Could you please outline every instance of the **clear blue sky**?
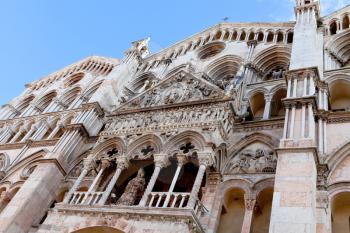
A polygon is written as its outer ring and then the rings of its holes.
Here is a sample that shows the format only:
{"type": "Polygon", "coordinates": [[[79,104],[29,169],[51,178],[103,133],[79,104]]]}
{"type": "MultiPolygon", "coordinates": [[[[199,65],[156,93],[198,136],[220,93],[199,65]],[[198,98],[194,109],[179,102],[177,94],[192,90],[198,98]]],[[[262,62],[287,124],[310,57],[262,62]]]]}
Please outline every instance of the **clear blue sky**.
{"type": "MultiPolygon", "coordinates": [[[[4,104],[24,90],[24,84],[28,83],[85,57],[91,55],[97,55],[121,58],[132,41],[151,35],[151,41],[150,45],[153,52],[166,47],[177,41],[185,38],[219,22],[225,17],[229,17],[229,21],[236,22],[273,21],[288,20],[292,19],[294,0],[172,0],[55,0],[0,0],[0,26],[1,30],[0,43],[0,78],[1,82],[0,91],[0,104],[4,104]]],[[[324,0],[325,7],[328,12],[333,8],[342,6],[350,0],[324,0]]]]}

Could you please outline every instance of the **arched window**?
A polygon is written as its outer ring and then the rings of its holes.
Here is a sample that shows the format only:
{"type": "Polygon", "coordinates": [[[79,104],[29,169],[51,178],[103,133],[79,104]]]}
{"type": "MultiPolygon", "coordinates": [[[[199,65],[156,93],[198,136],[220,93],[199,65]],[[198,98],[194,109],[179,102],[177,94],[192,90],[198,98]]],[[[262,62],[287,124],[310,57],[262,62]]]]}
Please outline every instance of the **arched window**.
{"type": "Polygon", "coordinates": [[[231,38],[231,41],[233,41],[237,40],[237,35],[238,37],[237,31],[234,31],[231,38]]]}
{"type": "Polygon", "coordinates": [[[250,105],[253,116],[253,119],[256,120],[262,119],[263,117],[265,106],[265,101],[264,94],[262,93],[258,93],[256,94],[250,98],[250,105]]]}
{"type": "Polygon", "coordinates": [[[220,31],[218,31],[215,36],[215,40],[219,40],[221,38],[222,34],[222,32],[220,31]]]}
{"type": "Polygon", "coordinates": [[[330,35],[333,35],[337,33],[337,23],[338,22],[334,21],[330,24],[329,31],[330,29],[330,35]]]}
{"type": "Polygon", "coordinates": [[[271,117],[281,117],[285,115],[285,112],[284,107],[282,101],[286,96],[286,90],[284,89],[280,89],[282,90],[278,90],[274,95],[272,99],[271,106],[271,117]]]}
{"type": "Polygon", "coordinates": [[[229,34],[228,30],[225,34],[223,39],[226,41],[229,39],[230,32],[229,34]]]}
{"type": "Polygon", "coordinates": [[[293,34],[293,32],[289,32],[287,38],[287,43],[293,43],[294,32],[293,34]]]}
{"type": "Polygon", "coordinates": [[[246,38],[246,32],[244,31],[243,30],[240,37],[240,41],[244,41],[246,38]]]}
{"type": "Polygon", "coordinates": [[[264,36],[263,32],[259,32],[258,36],[258,40],[257,38],[258,42],[262,42],[264,38],[264,36]]]}
{"type": "Polygon", "coordinates": [[[80,73],[73,75],[69,77],[65,80],[65,87],[69,87],[72,86],[77,83],[82,79],[83,79],[84,75],[83,73],[80,73]]]}
{"type": "Polygon", "coordinates": [[[272,32],[268,32],[267,40],[268,44],[269,42],[273,42],[274,34],[272,32]]]}
{"type": "Polygon", "coordinates": [[[282,32],[278,32],[277,37],[277,43],[282,43],[284,39],[284,34],[282,32]]]}
{"type": "Polygon", "coordinates": [[[334,111],[349,111],[350,109],[350,82],[343,80],[339,80],[332,82],[330,85],[330,97],[331,109],[334,111]]]}
{"type": "Polygon", "coordinates": [[[255,34],[256,33],[252,32],[249,34],[248,40],[254,40],[255,34]]]}
{"type": "Polygon", "coordinates": [[[343,30],[349,29],[349,17],[350,16],[346,15],[343,17],[342,26],[343,30]]]}

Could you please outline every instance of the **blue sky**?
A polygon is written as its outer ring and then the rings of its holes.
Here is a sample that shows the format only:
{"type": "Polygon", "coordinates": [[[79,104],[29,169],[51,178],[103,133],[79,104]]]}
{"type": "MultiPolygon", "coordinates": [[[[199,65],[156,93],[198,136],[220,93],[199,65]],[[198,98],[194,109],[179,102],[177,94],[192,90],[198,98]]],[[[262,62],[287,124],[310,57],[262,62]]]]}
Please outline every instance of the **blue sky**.
{"type": "MultiPolygon", "coordinates": [[[[293,12],[294,0],[186,0],[175,0],[171,1],[157,0],[138,1],[124,0],[2,0],[0,7],[0,28],[1,32],[0,41],[0,78],[1,82],[0,91],[0,104],[4,104],[24,90],[24,85],[30,82],[66,66],[89,55],[97,55],[121,58],[132,41],[151,35],[150,47],[153,52],[159,50],[215,24],[220,22],[224,17],[229,17],[229,21],[236,22],[277,21],[287,21],[293,18],[293,12]]],[[[350,0],[323,0],[323,7],[326,12],[330,12],[335,9],[350,3],[350,0]]]]}

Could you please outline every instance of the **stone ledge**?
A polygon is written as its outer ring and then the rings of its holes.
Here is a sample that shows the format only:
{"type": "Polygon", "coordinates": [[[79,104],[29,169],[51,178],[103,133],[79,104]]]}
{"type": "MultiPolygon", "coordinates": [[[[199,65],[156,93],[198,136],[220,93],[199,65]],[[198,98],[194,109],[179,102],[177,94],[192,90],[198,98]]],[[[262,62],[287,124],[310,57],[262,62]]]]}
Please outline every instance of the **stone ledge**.
{"type": "Polygon", "coordinates": [[[161,208],[130,206],[121,207],[115,206],[100,206],[78,205],[70,205],[62,203],[58,203],[53,210],[49,210],[52,212],[72,213],[77,214],[75,213],[87,214],[89,215],[94,214],[98,215],[105,214],[119,215],[126,219],[144,219],[164,221],[164,220],[184,222],[189,225],[190,229],[192,227],[199,233],[204,233],[205,231],[200,222],[198,218],[192,209],[183,209],[161,208]]]}

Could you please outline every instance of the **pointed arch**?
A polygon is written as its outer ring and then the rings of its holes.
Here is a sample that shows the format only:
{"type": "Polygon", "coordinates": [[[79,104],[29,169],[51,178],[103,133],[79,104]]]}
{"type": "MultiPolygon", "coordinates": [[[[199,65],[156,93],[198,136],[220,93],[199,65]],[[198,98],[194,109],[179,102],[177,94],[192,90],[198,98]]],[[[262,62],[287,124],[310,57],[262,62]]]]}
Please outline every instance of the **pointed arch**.
{"type": "Polygon", "coordinates": [[[172,137],[165,143],[163,153],[170,154],[177,150],[184,144],[188,143],[192,143],[195,148],[196,149],[200,151],[204,150],[208,145],[208,144],[205,140],[205,139],[202,135],[195,131],[186,131],[172,137]]]}
{"type": "Polygon", "coordinates": [[[107,150],[116,148],[118,150],[119,154],[125,154],[126,152],[126,146],[124,140],[118,137],[114,137],[109,139],[99,144],[92,150],[92,154],[97,157],[99,156],[107,150]]]}
{"type": "Polygon", "coordinates": [[[151,153],[156,154],[160,153],[161,152],[163,143],[161,138],[160,138],[156,135],[152,134],[148,134],[139,138],[134,141],[129,145],[128,146],[128,157],[131,158],[138,157],[142,157],[141,154],[141,150],[145,148],[145,147],[149,147],[150,150],[152,150],[151,153]]]}

